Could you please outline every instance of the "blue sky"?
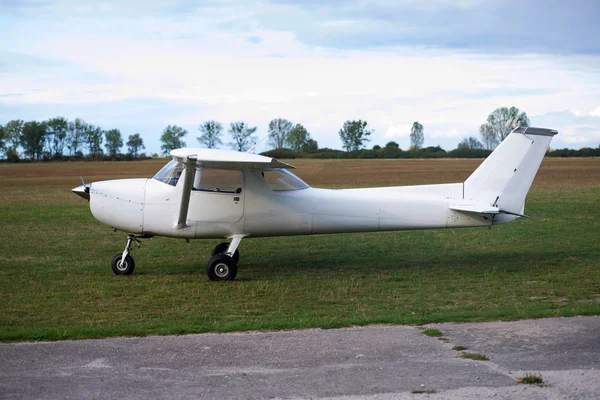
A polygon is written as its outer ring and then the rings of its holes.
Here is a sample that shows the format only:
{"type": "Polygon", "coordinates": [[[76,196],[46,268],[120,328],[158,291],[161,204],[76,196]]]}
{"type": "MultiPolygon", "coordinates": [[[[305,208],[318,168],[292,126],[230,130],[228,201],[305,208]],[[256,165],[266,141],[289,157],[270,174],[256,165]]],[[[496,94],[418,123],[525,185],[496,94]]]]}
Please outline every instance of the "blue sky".
{"type": "Polygon", "coordinates": [[[533,125],[560,130],[551,147],[600,146],[600,41],[600,2],[583,0],[564,1],[406,0],[366,2],[360,1],[141,1],[1,0],[0,5],[0,125],[12,119],[41,120],[60,115],[72,119],[79,117],[106,129],[119,128],[125,136],[140,132],[149,152],[159,152],[159,137],[166,124],[176,124],[188,129],[187,145],[197,146],[198,124],[212,118],[226,125],[240,119],[258,127],[257,136],[266,136],[268,122],[275,117],[302,123],[322,147],[341,148],[338,131],[346,119],[365,119],[374,132],[370,146],[394,140],[407,149],[411,122],[420,121],[425,127],[425,145],[438,145],[451,150],[463,137],[478,136],[478,127],[496,107],[515,106],[528,113],[533,125]]]}

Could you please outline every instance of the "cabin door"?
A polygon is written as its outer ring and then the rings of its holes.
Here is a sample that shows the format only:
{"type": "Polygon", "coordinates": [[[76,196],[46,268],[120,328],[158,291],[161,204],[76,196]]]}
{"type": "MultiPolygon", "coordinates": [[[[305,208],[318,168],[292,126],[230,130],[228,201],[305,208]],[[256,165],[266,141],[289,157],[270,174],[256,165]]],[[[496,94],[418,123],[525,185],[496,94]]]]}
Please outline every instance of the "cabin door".
{"type": "Polygon", "coordinates": [[[216,169],[198,168],[196,170],[190,200],[190,206],[188,214],[188,218],[193,221],[218,222],[231,223],[239,221],[242,218],[244,210],[244,185],[243,172],[240,170],[224,170],[216,169]]]}

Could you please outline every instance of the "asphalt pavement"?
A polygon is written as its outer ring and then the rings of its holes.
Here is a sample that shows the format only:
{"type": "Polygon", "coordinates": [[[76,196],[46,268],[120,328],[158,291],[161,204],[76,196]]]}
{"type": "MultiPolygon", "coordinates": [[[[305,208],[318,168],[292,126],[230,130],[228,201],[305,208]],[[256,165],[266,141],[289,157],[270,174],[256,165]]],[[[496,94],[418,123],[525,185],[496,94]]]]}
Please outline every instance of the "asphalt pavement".
{"type": "Polygon", "coordinates": [[[432,324],[425,327],[440,329],[444,339],[424,335],[421,328],[405,326],[372,326],[340,329],[181,335],[72,341],[0,344],[0,399],[122,399],[265,398],[416,399],[545,398],[600,399],[600,317],[574,317],[506,322],[455,324],[432,324]],[[516,384],[517,379],[527,374],[540,375],[544,385],[516,384]],[[464,351],[489,356],[488,361],[459,358],[464,351]],[[455,345],[467,347],[465,351],[454,350],[455,345]]]}

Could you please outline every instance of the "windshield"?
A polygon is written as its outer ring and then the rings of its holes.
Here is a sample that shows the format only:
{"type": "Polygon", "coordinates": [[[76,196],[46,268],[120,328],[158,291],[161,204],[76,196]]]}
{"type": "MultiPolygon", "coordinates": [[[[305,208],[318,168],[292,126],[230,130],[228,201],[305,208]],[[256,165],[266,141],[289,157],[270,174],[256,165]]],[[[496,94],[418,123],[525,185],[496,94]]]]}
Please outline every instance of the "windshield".
{"type": "Polygon", "coordinates": [[[310,187],[299,178],[290,172],[284,169],[274,169],[272,170],[265,170],[263,174],[267,182],[271,188],[275,191],[284,191],[304,189],[310,187]]]}
{"type": "Polygon", "coordinates": [[[153,178],[161,182],[174,186],[176,185],[181,175],[184,168],[184,164],[175,160],[172,160],[161,169],[153,178]]]}

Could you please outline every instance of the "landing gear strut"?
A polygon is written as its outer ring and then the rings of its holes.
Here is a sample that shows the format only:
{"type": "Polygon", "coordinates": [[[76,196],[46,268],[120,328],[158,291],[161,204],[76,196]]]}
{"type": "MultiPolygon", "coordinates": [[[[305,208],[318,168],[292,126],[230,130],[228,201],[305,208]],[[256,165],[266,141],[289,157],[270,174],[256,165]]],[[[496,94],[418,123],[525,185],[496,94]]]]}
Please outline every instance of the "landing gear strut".
{"type": "Polygon", "coordinates": [[[114,256],[112,262],[112,268],[113,272],[117,275],[130,275],[134,272],[135,264],[133,258],[128,254],[132,249],[132,243],[134,243],[139,247],[141,247],[141,243],[138,238],[133,235],[128,235],[127,243],[123,252],[114,256]]]}
{"type": "MultiPolygon", "coordinates": [[[[238,263],[240,256],[238,247],[244,235],[232,236],[231,243],[224,242],[217,245],[212,252],[212,256],[208,262],[206,268],[206,272],[209,279],[213,281],[231,281],[235,279],[238,271],[238,263]]],[[[141,248],[141,243],[139,238],[147,238],[153,236],[138,235],[128,234],[127,241],[124,251],[114,256],[112,260],[112,270],[117,275],[130,275],[134,272],[135,264],[133,259],[129,253],[131,252],[134,244],[141,248]]]]}
{"type": "MultiPolygon", "coordinates": [[[[226,253],[230,245],[228,242],[224,242],[219,244],[213,249],[212,256],[215,256],[219,254],[223,254],[226,253]]],[[[236,249],[232,257],[236,262],[239,262],[240,254],[238,249],[236,249]]]]}
{"type": "Polygon", "coordinates": [[[221,243],[214,248],[211,259],[209,261],[206,267],[206,272],[209,279],[215,281],[230,281],[235,279],[238,269],[237,264],[239,260],[239,254],[238,247],[243,236],[234,236],[231,243],[221,243]]]}

